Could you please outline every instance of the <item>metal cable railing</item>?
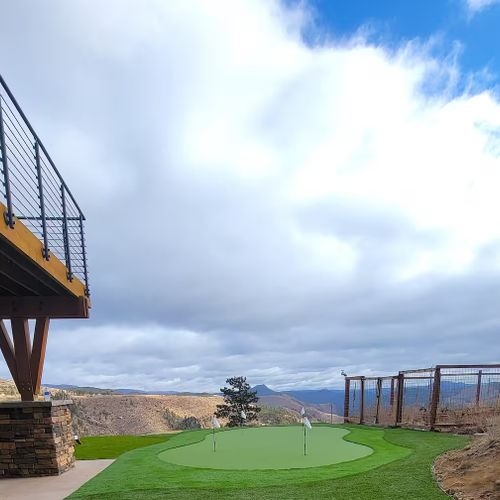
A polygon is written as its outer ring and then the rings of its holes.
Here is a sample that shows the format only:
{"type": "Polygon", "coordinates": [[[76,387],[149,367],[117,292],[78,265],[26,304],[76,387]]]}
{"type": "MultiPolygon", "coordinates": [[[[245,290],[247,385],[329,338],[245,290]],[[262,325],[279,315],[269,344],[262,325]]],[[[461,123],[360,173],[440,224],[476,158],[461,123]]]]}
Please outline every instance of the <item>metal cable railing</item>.
{"type": "Polygon", "coordinates": [[[43,245],[43,257],[49,261],[51,253],[66,265],[68,281],[76,277],[85,284],[87,296],[89,295],[88,272],[85,244],[84,224],[85,218],[75,199],[38,136],[0,74],[0,157],[2,194],[7,209],[4,216],[9,227],[14,228],[14,215],[20,220],[39,238],[43,245]]]}

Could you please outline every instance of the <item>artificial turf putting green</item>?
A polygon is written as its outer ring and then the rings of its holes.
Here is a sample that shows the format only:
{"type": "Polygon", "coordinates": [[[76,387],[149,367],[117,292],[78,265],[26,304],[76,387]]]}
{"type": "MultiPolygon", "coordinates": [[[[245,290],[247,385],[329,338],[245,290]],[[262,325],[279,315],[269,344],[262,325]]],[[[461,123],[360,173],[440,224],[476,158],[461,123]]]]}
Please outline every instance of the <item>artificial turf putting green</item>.
{"type": "Polygon", "coordinates": [[[280,469],[290,469],[316,467],[354,460],[370,455],[373,451],[371,447],[346,441],[342,438],[351,432],[346,429],[327,427],[316,427],[312,430],[307,431],[307,456],[303,451],[303,426],[287,426],[285,427],[269,427],[236,429],[216,433],[216,452],[213,451],[213,436],[207,435],[203,440],[193,444],[169,449],[159,454],[159,459],[169,463],[190,467],[233,470],[280,469]]]}
{"type": "MultiPolygon", "coordinates": [[[[124,453],[110,466],[71,495],[70,499],[101,500],[145,500],[158,499],[193,500],[245,500],[249,499],[270,500],[306,500],[317,499],[340,500],[444,500],[449,497],[439,489],[433,477],[431,469],[435,457],[448,450],[465,446],[469,439],[464,436],[399,429],[384,429],[349,425],[334,427],[347,429],[352,432],[343,439],[368,446],[374,450],[371,455],[347,462],[313,468],[270,470],[241,470],[205,469],[176,465],[160,460],[158,455],[168,449],[189,445],[204,440],[211,431],[205,430],[185,432],[171,437],[165,442],[124,453]]],[[[322,425],[314,425],[313,431],[317,430],[322,425]]]]}
{"type": "MultiPolygon", "coordinates": [[[[140,499],[161,498],[217,500],[224,498],[294,499],[329,498],[352,500],[363,499],[372,500],[378,498],[385,500],[394,498],[422,500],[442,497],[431,475],[431,464],[433,457],[445,450],[466,442],[464,438],[397,429],[378,429],[359,426],[333,426],[332,428],[345,429],[351,432],[344,436],[345,440],[367,446],[374,451],[369,455],[355,460],[312,468],[251,470],[234,470],[188,467],[166,462],[158,457],[164,451],[201,442],[212,433],[208,430],[189,431],[171,437],[163,443],[133,450],[122,455],[110,466],[74,493],[69,498],[102,499],[140,499]],[[401,492],[401,496],[379,494],[395,487],[401,492]],[[402,464],[390,469],[392,463],[402,464]],[[371,495],[376,490],[380,496],[371,495]]],[[[327,425],[314,425],[311,433],[325,427],[332,427],[327,425]]]]}

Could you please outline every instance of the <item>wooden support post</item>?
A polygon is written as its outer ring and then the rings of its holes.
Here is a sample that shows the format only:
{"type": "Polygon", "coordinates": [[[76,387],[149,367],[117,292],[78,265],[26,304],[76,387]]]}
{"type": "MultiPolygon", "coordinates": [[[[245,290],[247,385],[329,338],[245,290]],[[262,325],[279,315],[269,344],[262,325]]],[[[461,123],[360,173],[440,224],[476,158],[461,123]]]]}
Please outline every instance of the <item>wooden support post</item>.
{"type": "Polygon", "coordinates": [[[8,333],[3,320],[0,320],[0,347],[10,372],[14,381],[17,386],[17,369],[15,357],[14,348],[10,337],[8,333]]]}
{"type": "Polygon", "coordinates": [[[31,359],[31,367],[32,383],[34,394],[39,394],[40,391],[45,354],[48,335],[49,323],[49,318],[38,318],[36,322],[33,343],[33,349],[31,359]]]}
{"type": "Polygon", "coordinates": [[[31,372],[31,341],[29,333],[28,319],[11,319],[12,330],[14,341],[14,348],[17,371],[17,386],[21,396],[22,401],[34,401],[34,395],[31,372]]]}
{"type": "Polygon", "coordinates": [[[359,424],[364,424],[364,411],[365,393],[364,388],[365,390],[365,377],[361,377],[360,384],[360,411],[359,424]]]}
{"type": "Polygon", "coordinates": [[[436,367],[434,373],[433,388],[431,401],[430,414],[430,418],[429,425],[431,430],[434,430],[436,422],[437,416],[437,412],[439,403],[441,382],[441,371],[440,367],[436,367]]]}
{"type": "Polygon", "coordinates": [[[395,377],[392,377],[391,379],[390,392],[390,404],[391,408],[394,404],[395,390],[395,377]]]}
{"type": "Polygon", "coordinates": [[[344,423],[348,423],[349,421],[349,414],[350,394],[350,380],[346,376],[345,380],[345,384],[344,403],[344,423]]]}
{"type": "Polygon", "coordinates": [[[378,377],[377,381],[376,394],[376,409],[375,424],[379,424],[379,419],[380,403],[382,392],[382,379],[378,377]]]}
{"type": "Polygon", "coordinates": [[[396,412],[396,417],[395,422],[396,426],[401,425],[403,417],[404,392],[404,386],[405,378],[404,373],[400,372],[397,378],[398,379],[397,388],[396,412]]]}
{"type": "Polygon", "coordinates": [[[35,395],[40,393],[42,376],[48,333],[50,319],[47,317],[39,317],[36,320],[33,342],[33,351],[30,337],[28,320],[23,318],[11,318],[13,344],[2,319],[0,321],[0,347],[17,388],[21,396],[22,401],[33,401],[35,395]]]}
{"type": "Polygon", "coordinates": [[[480,402],[481,394],[482,374],[482,370],[479,370],[478,375],[478,379],[476,393],[476,406],[479,406],[480,402]]]}

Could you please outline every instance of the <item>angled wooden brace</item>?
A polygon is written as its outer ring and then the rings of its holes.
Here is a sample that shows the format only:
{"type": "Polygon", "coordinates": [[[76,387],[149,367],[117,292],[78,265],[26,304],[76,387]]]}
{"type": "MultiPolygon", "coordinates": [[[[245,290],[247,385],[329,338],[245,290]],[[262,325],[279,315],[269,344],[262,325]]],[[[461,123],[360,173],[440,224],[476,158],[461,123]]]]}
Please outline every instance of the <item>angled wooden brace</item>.
{"type": "Polygon", "coordinates": [[[17,370],[17,387],[21,395],[22,401],[34,401],[34,395],[31,372],[31,343],[28,320],[14,317],[11,321],[14,344],[14,351],[17,370]]]}
{"type": "Polygon", "coordinates": [[[41,385],[42,375],[48,336],[49,325],[50,321],[48,317],[43,317],[36,320],[31,359],[31,369],[32,383],[34,394],[39,394],[41,385]]]}
{"type": "Polygon", "coordinates": [[[2,352],[8,367],[13,379],[17,386],[18,385],[17,376],[17,369],[15,357],[14,348],[11,340],[4,323],[3,318],[0,322],[0,348],[2,352]]]}
{"type": "Polygon", "coordinates": [[[33,343],[32,349],[28,320],[21,318],[11,318],[12,332],[14,343],[11,341],[3,320],[0,320],[0,347],[12,376],[23,401],[33,401],[35,395],[40,392],[44,360],[45,356],[49,325],[50,321],[48,317],[40,317],[36,319],[33,343]]]}

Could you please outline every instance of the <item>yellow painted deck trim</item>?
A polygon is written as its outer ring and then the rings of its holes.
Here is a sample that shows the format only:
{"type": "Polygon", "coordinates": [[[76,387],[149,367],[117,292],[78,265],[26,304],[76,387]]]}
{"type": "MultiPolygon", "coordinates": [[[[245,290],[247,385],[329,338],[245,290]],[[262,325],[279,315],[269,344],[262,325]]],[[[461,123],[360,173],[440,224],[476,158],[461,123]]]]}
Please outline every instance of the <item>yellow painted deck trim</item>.
{"type": "Polygon", "coordinates": [[[52,253],[50,253],[50,260],[45,260],[42,254],[43,244],[20,220],[14,217],[15,222],[13,230],[8,226],[3,215],[6,211],[6,207],[0,202],[0,235],[2,236],[23,253],[27,256],[73,294],[79,297],[85,296],[85,286],[79,279],[74,276],[72,281],[67,280],[67,267],[52,253]]]}

